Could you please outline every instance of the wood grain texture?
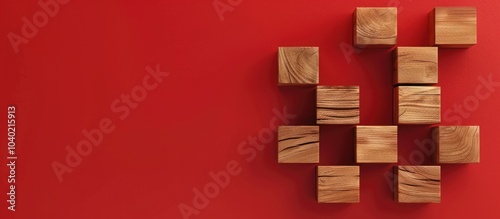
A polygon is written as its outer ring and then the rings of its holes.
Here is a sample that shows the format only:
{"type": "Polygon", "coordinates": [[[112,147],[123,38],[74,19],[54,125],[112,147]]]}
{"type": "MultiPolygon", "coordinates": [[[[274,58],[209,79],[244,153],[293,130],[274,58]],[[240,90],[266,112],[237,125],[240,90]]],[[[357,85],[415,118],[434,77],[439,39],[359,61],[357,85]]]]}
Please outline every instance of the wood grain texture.
{"type": "Polygon", "coordinates": [[[356,126],[355,131],[356,140],[355,143],[356,155],[356,159],[355,159],[357,163],[397,163],[398,159],[397,144],[398,140],[397,135],[397,126],[356,126]]]}
{"type": "Polygon", "coordinates": [[[438,82],[438,47],[399,47],[394,50],[393,56],[394,64],[394,84],[433,84],[438,82]]]}
{"type": "Polygon", "coordinates": [[[479,130],[479,126],[440,126],[434,128],[436,132],[437,136],[437,144],[436,161],[439,163],[480,163],[480,147],[479,130]]]}
{"type": "Polygon", "coordinates": [[[441,99],[440,100],[441,89],[437,86],[399,86],[394,88],[394,120],[395,124],[433,124],[440,123],[441,99]]]}
{"type": "Polygon", "coordinates": [[[278,163],[319,163],[319,126],[278,126],[278,163]]]}
{"type": "Polygon", "coordinates": [[[360,201],[359,193],[360,181],[359,166],[317,166],[317,199],[318,203],[356,203],[360,201]]]}
{"type": "Polygon", "coordinates": [[[359,86],[317,86],[317,124],[359,124],[360,120],[359,97],[359,86]]]}
{"type": "Polygon", "coordinates": [[[394,166],[394,196],[396,202],[403,203],[440,203],[441,191],[441,175],[440,166],[394,166]]]}
{"type": "Polygon", "coordinates": [[[477,12],[475,7],[436,7],[429,15],[429,33],[430,44],[433,45],[446,48],[466,48],[477,44],[477,12]]]}
{"type": "Polygon", "coordinates": [[[353,41],[355,46],[360,48],[369,47],[391,47],[397,44],[397,7],[357,7],[354,13],[353,41]]]}
{"type": "Polygon", "coordinates": [[[318,84],[319,80],[319,47],[279,47],[278,51],[279,69],[278,85],[314,85],[318,84]]]}

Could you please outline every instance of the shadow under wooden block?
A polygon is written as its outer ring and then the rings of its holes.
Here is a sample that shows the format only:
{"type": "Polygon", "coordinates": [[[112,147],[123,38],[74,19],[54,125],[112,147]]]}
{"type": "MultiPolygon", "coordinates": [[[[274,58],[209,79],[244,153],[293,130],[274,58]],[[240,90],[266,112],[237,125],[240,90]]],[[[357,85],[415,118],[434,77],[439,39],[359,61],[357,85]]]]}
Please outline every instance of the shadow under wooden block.
{"type": "Polygon", "coordinates": [[[279,71],[278,78],[278,85],[282,86],[285,85],[314,85],[318,84],[319,80],[319,47],[279,47],[278,52],[279,71]]]}
{"type": "Polygon", "coordinates": [[[441,98],[440,100],[441,90],[439,86],[399,86],[394,88],[394,124],[433,124],[440,123],[441,119],[441,98]]]}
{"type": "Polygon", "coordinates": [[[316,91],[317,93],[317,112],[316,110],[317,118],[317,124],[359,124],[360,120],[359,99],[359,86],[318,86],[316,91]]]}
{"type": "Polygon", "coordinates": [[[437,132],[437,139],[436,146],[437,144],[436,158],[437,163],[480,163],[480,147],[479,126],[440,126],[434,128],[437,132]]]}
{"type": "Polygon", "coordinates": [[[278,126],[278,163],[319,163],[319,126],[278,126]]]}
{"type": "Polygon", "coordinates": [[[391,47],[397,44],[397,7],[357,7],[353,15],[353,42],[355,46],[359,48],[384,47],[391,47]]]}
{"type": "Polygon", "coordinates": [[[434,84],[438,82],[438,47],[398,47],[393,51],[394,69],[394,85],[399,84],[434,84]]]}
{"type": "Polygon", "coordinates": [[[397,126],[356,126],[355,131],[356,140],[355,144],[356,154],[356,163],[398,163],[397,141],[398,143],[397,134],[398,129],[397,126]]]}
{"type": "Polygon", "coordinates": [[[358,203],[360,199],[360,194],[359,190],[360,184],[360,175],[359,166],[317,166],[317,199],[318,203],[358,203]]]}
{"type": "Polygon", "coordinates": [[[440,47],[447,48],[466,48],[477,44],[477,12],[475,7],[436,7],[429,15],[429,34],[430,44],[440,47]]]}
{"type": "Polygon", "coordinates": [[[440,203],[441,197],[441,175],[440,166],[394,166],[394,200],[400,203],[440,203]]]}

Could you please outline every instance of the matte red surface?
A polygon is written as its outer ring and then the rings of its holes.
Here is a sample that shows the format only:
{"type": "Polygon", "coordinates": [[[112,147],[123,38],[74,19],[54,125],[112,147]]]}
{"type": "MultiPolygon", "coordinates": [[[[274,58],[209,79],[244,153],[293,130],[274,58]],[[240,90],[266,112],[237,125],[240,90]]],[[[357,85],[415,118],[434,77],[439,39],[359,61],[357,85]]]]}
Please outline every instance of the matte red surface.
{"type": "MultiPolygon", "coordinates": [[[[15,53],[6,35],[10,32],[21,34],[22,17],[32,18],[34,13],[41,10],[36,1],[3,1],[0,10],[1,91],[0,136],[6,136],[6,107],[11,104],[17,105],[17,195],[16,212],[7,211],[6,195],[1,196],[0,218],[183,218],[178,208],[181,203],[193,207],[194,188],[202,189],[213,181],[209,173],[226,169],[226,164],[234,159],[242,170],[200,211],[189,218],[499,218],[500,174],[498,170],[500,86],[480,92],[491,94],[462,115],[453,112],[454,106],[468,101],[474,106],[476,87],[482,86],[479,77],[500,81],[499,1],[483,1],[255,1],[245,0],[219,19],[211,0],[193,1],[115,1],[72,1],[60,7],[60,11],[27,43],[19,46],[19,54],[15,53]],[[442,204],[399,204],[394,202],[388,182],[383,176],[392,165],[361,165],[361,202],[357,204],[317,204],[315,198],[315,164],[277,164],[275,138],[248,163],[249,154],[239,154],[238,145],[268,126],[274,116],[273,109],[282,110],[285,106],[289,112],[298,115],[290,124],[311,125],[315,123],[315,96],[313,88],[277,87],[277,46],[320,46],[320,85],[359,85],[361,90],[361,124],[386,125],[391,124],[392,93],[390,49],[367,49],[350,56],[351,62],[347,62],[340,45],[351,45],[352,13],[356,6],[385,6],[399,4],[398,27],[398,46],[427,46],[427,15],[436,5],[476,6],[478,13],[478,44],[468,49],[439,50],[439,84],[442,88],[442,124],[481,125],[481,164],[442,165],[442,204]],[[72,172],[63,175],[63,181],[59,182],[51,166],[53,162],[64,162],[67,146],[74,148],[84,137],[81,131],[97,128],[101,118],[110,118],[116,127],[72,172]],[[145,67],[157,65],[171,74],[155,89],[123,120],[109,108],[113,102],[140,84],[147,73],[145,67]]],[[[353,126],[321,126],[321,165],[354,164],[353,126]]],[[[400,164],[419,163],[414,151],[421,151],[414,141],[430,138],[430,126],[401,126],[399,130],[400,164]]],[[[7,168],[4,164],[0,171],[0,192],[7,193],[7,168]]],[[[1,137],[0,163],[6,163],[6,137],[1,137]]],[[[433,164],[429,158],[423,164],[433,164]]]]}

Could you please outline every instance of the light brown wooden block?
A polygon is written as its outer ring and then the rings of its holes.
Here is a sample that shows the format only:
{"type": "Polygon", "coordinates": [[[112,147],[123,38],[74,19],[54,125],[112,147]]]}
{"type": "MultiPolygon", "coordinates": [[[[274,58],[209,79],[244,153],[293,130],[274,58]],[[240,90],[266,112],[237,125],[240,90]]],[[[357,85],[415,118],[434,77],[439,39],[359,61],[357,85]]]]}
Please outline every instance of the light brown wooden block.
{"type": "Polygon", "coordinates": [[[437,86],[399,86],[394,88],[394,120],[395,124],[433,124],[440,123],[440,115],[441,103],[440,99],[441,89],[437,86]]]}
{"type": "Polygon", "coordinates": [[[319,126],[278,126],[278,163],[319,163],[319,126]]]}
{"type": "Polygon", "coordinates": [[[355,144],[356,152],[356,163],[398,163],[397,140],[397,126],[356,126],[356,140],[355,144]]]}
{"type": "Polygon", "coordinates": [[[354,45],[360,48],[369,47],[391,47],[397,44],[397,7],[357,7],[354,13],[353,41],[354,45]]]}
{"type": "Polygon", "coordinates": [[[394,51],[393,55],[394,57],[394,84],[433,84],[438,82],[438,47],[398,47],[394,51]]]}
{"type": "Polygon", "coordinates": [[[394,166],[394,199],[400,203],[440,203],[441,191],[441,175],[440,166],[394,166]]]}
{"type": "Polygon", "coordinates": [[[359,101],[359,86],[317,86],[317,124],[359,124],[360,120],[359,101]]]}
{"type": "Polygon", "coordinates": [[[477,14],[475,7],[436,7],[429,15],[429,32],[430,44],[441,47],[456,48],[466,48],[475,45],[477,42],[477,14]]]}
{"type": "Polygon", "coordinates": [[[479,130],[479,126],[438,126],[440,127],[435,127],[437,136],[436,145],[437,143],[436,160],[439,163],[480,163],[480,149],[479,130]]]}
{"type": "Polygon", "coordinates": [[[319,47],[279,47],[278,52],[279,66],[279,70],[278,85],[314,85],[318,84],[319,80],[319,47]]]}
{"type": "Polygon", "coordinates": [[[359,170],[359,166],[317,166],[317,199],[318,203],[357,203],[360,199],[359,195],[360,179],[359,170]]]}

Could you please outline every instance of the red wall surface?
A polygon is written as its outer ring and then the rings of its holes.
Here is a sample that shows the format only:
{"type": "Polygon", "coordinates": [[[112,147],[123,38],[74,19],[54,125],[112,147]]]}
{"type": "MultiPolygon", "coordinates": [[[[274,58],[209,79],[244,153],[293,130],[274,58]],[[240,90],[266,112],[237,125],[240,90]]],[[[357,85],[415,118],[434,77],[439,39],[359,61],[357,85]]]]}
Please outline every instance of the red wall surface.
{"type": "MultiPolygon", "coordinates": [[[[0,192],[9,193],[7,157],[7,106],[16,105],[16,212],[7,210],[9,195],[1,195],[0,218],[184,218],[178,207],[191,210],[190,218],[480,218],[499,218],[500,173],[497,169],[500,119],[497,115],[500,104],[499,2],[491,0],[479,1],[388,1],[252,1],[248,0],[152,1],[63,1],[43,7],[34,1],[3,1],[0,10],[0,89],[1,130],[0,171],[0,192]],[[398,6],[398,46],[428,46],[428,14],[434,6],[477,6],[478,44],[468,49],[439,49],[439,85],[442,89],[442,125],[480,125],[481,164],[442,165],[441,204],[398,204],[393,201],[388,173],[393,166],[389,164],[361,164],[361,202],[356,204],[317,204],[315,197],[315,164],[277,164],[276,134],[269,131],[270,124],[315,125],[315,92],[313,87],[277,87],[277,47],[282,46],[320,46],[320,85],[359,85],[361,94],[361,125],[392,125],[392,79],[390,49],[364,49],[348,54],[352,39],[352,14],[356,6],[398,6]],[[211,174],[221,175],[220,171],[230,172],[229,181],[217,186],[211,174]],[[210,197],[198,198],[207,186],[210,197]],[[228,11],[223,12],[215,10],[214,3],[228,11]],[[285,109],[290,116],[278,117],[285,109]],[[44,17],[44,7],[52,13],[44,17]],[[32,22],[35,15],[33,27],[22,28],[32,22]],[[10,41],[17,34],[15,44],[10,41]]],[[[320,126],[320,165],[354,165],[353,126],[320,126]]],[[[399,126],[399,164],[434,164],[424,149],[430,141],[430,126],[399,126]]]]}

